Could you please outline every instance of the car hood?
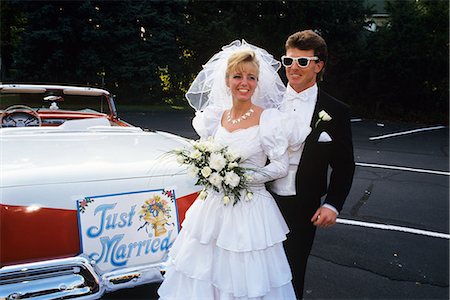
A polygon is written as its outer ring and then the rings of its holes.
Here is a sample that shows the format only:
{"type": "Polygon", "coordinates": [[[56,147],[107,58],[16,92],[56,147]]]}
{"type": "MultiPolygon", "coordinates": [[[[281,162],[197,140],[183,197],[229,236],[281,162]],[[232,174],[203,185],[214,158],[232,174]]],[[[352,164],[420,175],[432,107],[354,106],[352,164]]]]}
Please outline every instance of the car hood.
{"type": "Polygon", "coordinates": [[[16,129],[9,130],[4,129],[0,130],[0,187],[5,188],[41,184],[85,182],[143,177],[163,176],[183,173],[184,169],[176,161],[169,151],[186,146],[187,140],[172,134],[163,132],[145,132],[137,128],[110,128],[106,130],[92,130],[88,132],[62,132],[51,129],[32,129],[28,130],[16,129]]]}

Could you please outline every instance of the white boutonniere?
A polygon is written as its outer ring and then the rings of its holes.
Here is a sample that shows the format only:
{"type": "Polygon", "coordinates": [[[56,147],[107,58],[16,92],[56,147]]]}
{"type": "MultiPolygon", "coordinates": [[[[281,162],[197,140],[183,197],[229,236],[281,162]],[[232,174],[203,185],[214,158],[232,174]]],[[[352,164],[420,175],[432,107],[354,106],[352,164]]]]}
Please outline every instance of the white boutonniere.
{"type": "Polygon", "coordinates": [[[319,117],[319,118],[315,124],[315,127],[317,127],[320,121],[330,121],[332,118],[326,111],[322,110],[318,113],[319,117]]]}

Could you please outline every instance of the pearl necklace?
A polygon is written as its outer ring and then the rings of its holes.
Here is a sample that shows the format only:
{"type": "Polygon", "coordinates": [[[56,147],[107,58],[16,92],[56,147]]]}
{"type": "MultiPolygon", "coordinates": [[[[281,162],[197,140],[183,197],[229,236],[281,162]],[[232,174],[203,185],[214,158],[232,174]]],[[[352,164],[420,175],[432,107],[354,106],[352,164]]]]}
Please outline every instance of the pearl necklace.
{"type": "Polygon", "coordinates": [[[232,124],[236,124],[250,117],[254,111],[251,107],[249,110],[238,118],[236,119],[232,119],[231,116],[231,109],[228,111],[227,116],[227,122],[231,122],[232,124]]]}

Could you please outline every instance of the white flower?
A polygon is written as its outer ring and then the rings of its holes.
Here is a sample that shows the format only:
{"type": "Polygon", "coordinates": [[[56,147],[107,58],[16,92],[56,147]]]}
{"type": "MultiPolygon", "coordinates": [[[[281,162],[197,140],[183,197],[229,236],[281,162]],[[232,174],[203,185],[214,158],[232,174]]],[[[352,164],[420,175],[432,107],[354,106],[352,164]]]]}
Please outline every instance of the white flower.
{"type": "Polygon", "coordinates": [[[207,139],[191,140],[189,149],[176,149],[170,152],[175,154],[179,163],[187,166],[189,175],[196,177],[198,185],[203,185],[203,189],[199,194],[198,198],[203,199],[207,198],[208,190],[212,188],[216,191],[224,193],[223,200],[225,204],[232,202],[234,206],[240,199],[243,194],[243,198],[248,201],[252,198],[253,194],[247,189],[247,185],[252,178],[248,173],[248,169],[239,165],[241,159],[239,155],[228,148],[228,147],[214,141],[213,137],[208,137],[207,139]],[[242,193],[242,189],[246,192],[246,196],[242,193]]]}
{"type": "Polygon", "coordinates": [[[212,146],[210,141],[204,141],[201,145],[201,146],[203,150],[201,151],[206,151],[211,152],[211,148],[212,146]]]}
{"type": "Polygon", "coordinates": [[[247,173],[246,172],[243,176],[246,182],[250,182],[254,179],[253,178],[250,174],[247,173]]]}
{"type": "Polygon", "coordinates": [[[224,168],[227,162],[225,158],[222,154],[218,153],[211,153],[209,164],[211,168],[219,172],[224,168]]]}
{"type": "Polygon", "coordinates": [[[220,152],[223,148],[222,144],[216,143],[211,142],[208,148],[209,151],[212,152],[220,152]]]}
{"type": "Polygon", "coordinates": [[[328,121],[332,119],[331,116],[325,111],[323,110],[319,112],[319,118],[323,120],[324,121],[328,121]]]}
{"type": "Polygon", "coordinates": [[[224,179],[225,184],[234,188],[239,185],[240,179],[240,178],[237,174],[232,171],[230,172],[226,172],[224,179]]]}
{"type": "Polygon", "coordinates": [[[215,152],[219,151],[223,148],[222,145],[219,144],[215,142],[212,136],[209,136],[206,140],[204,139],[200,141],[198,145],[198,149],[203,152],[205,151],[210,152],[215,152]]]}
{"type": "Polygon", "coordinates": [[[196,159],[200,158],[202,154],[198,149],[197,149],[193,151],[189,154],[191,158],[196,159]]]}
{"type": "Polygon", "coordinates": [[[224,178],[217,173],[215,172],[211,174],[208,180],[211,184],[220,190],[221,188],[221,186],[223,179],[224,178]]]}
{"type": "Polygon", "coordinates": [[[197,140],[199,141],[195,141],[191,143],[195,150],[196,149],[197,149],[201,151],[202,152],[204,152],[206,149],[206,141],[202,140],[197,140]]]}
{"type": "Polygon", "coordinates": [[[228,149],[225,154],[226,159],[232,162],[233,162],[239,158],[239,155],[233,151],[228,149]]]}
{"type": "Polygon", "coordinates": [[[191,166],[189,169],[189,176],[196,178],[194,177],[198,176],[199,168],[195,166],[191,166]]]}
{"type": "Polygon", "coordinates": [[[203,168],[202,168],[201,172],[202,176],[206,178],[210,176],[212,172],[211,168],[207,166],[203,168]]]}
{"type": "Polygon", "coordinates": [[[316,127],[317,127],[320,121],[330,121],[332,118],[326,111],[322,110],[318,113],[319,118],[316,123],[315,126],[316,127]]]}
{"type": "Polygon", "coordinates": [[[198,197],[199,199],[204,200],[205,200],[208,194],[206,190],[204,188],[200,193],[198,197]]]}
{"type": "Polygon", "coordinates": [[[239,166],[237,162],[230,162],[227,167],[230,171],[231,170],[239,166]]]}
{"type": "Polygon", "coordinates": [[[177,156],[177,162],[180,164],[184,164],[185,162],[185,161],[184,157],[180,155],[181,156],[177,156]]]}

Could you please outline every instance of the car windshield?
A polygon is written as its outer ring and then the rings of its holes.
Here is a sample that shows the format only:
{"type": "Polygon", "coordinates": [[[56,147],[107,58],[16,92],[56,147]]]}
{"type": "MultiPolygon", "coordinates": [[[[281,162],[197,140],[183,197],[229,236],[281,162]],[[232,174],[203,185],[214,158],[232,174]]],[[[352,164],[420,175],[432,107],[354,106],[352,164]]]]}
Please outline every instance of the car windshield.
{"type": "Polygon", "coordinates": [[[0,93],[0,110],[4,110],[9,107],[15,105],[25,105],[30,107],[39,111],[45,109],[86,112],[96,112],[108,114],[111,113],[107,98],[103,95],[97,96],[73,95],[69,95],[45,94],[41,93],[37,94],[33,93],[0,93]]]}

